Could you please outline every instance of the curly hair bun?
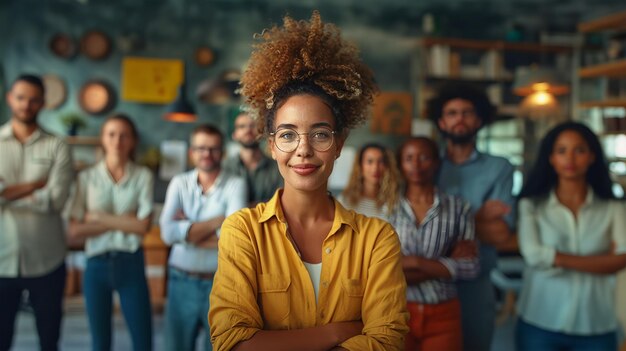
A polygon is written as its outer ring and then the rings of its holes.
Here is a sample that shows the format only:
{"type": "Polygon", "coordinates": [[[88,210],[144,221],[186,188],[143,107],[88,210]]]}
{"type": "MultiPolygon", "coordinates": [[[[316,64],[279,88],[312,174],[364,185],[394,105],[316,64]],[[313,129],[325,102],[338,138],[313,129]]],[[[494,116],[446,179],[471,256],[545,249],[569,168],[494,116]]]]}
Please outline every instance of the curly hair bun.
{"type": "Polygon", "coordinates": [[[284,17],[283,27],[274,27],[254,36],[261,41],[253,45],[253,51],[241,80],[241,92],[261,126],[266,125],[265,120],[276,105],[281,103],[280,90],[289,85],[306,84],[317,86],[336,103],[345,127],[352,128],[363,122],[377,90],[371,70],[361,61],[356,46],[342,39],[339,30],[335,25],[322,22],[319,12],[314,11],[309,21],[297,21],[288,16],[284,17]]]}

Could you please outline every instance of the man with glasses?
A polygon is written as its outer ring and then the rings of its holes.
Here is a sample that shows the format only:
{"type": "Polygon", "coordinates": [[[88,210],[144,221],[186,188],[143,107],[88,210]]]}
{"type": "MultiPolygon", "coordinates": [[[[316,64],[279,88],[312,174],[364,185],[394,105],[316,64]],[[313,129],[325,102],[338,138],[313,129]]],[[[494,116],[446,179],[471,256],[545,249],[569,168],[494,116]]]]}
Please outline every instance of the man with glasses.
{"type": "Polygon", "coordinates": [[[497,248],[514,245],[515,237],[513,233],[515,222],[515,199],[512,193],[514,167],[504,158],[482,153],[476,149],[476,136],[480,128],[488,124],[495,113],[495,109],[484,92],[472,86],[455,84],[442,89],[438,95],[429,101],[428,106],[429,115],[447,142],[438,176],[438,185],[441,190],[452,195],[457,195],[469,202],[475,217],[476,235],[480,245],[479,255],[481,272],[475,280],[457,282],[462,311],[462,319],[464,350],[481,351],[490,351],[495,322],[495,292],[490,280],[490,271],[495,268],[497,257],[497,248]]]}
{"type": "Polygon", "coordinates": [[[229,158],[224,161],[224,170],[237,175],[245,179],[248,187],[248,205],[253,207],[256,203],[269,200],[277,189],[283,186],[282,176],[281,178],[275,161],[265,155],[260,148],[256,122],[247,112],[242,112],[235,118],[234,129],[232,135],[232,139],[240,144],[239,154],[229,158]]]}
{"type": "Polygon", "coordinates": [[[194,350],[198,331],[203,327],[206,333],[205,339],[205,350],[212,350],[208,334],[209,329],[207,317],[209,306],[209,297],[213,283],[213,277],[217,267],[217,242],[219,235],[219,229],[225,217],[246,206],[247,198],[247,188],[243,179],[222,171],[221,164],[223,156],[223,135],[216,127],[209,125],[200,125],[193,130],[190,141],[190,158],[195,165],[194,169],[174,177],[169,184],[162,213],[160,217],[161,237],[166,244],[173,245],[169,258],[168,279],[168,294],[165,315],[165,350],[194,350]]]}

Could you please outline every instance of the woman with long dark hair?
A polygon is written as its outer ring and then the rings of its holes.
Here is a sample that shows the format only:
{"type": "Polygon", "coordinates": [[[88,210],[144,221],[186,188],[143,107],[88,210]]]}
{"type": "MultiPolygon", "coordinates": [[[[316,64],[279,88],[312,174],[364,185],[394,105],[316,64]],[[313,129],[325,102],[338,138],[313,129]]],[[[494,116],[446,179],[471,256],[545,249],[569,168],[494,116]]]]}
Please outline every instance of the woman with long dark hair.
{"type": "Polygon", "coordinates": [[[347,186],[337,198],[344,207],[368,216],[381,218],[387,221],[398,200],[399,184],[400,179],[395,160],[391,151],[377,143],[368,143],[361,147],[357,158],[355,158],[350,178],[347,186]]]}
{"type": "Polygon", "coordinates": [[[587,126],[574,122],[566,122],[558,125],[549,131],[541,143],[536,164],[529,174],[520,195],[518,232],[521,251],[527,265],[519,305],[519,316],[516,335],[517,350],[617,350],[614,275],[626,265],[625,209],[622,203],[616,200],[612,192],[612,183],[599,140],[587,126]]]}

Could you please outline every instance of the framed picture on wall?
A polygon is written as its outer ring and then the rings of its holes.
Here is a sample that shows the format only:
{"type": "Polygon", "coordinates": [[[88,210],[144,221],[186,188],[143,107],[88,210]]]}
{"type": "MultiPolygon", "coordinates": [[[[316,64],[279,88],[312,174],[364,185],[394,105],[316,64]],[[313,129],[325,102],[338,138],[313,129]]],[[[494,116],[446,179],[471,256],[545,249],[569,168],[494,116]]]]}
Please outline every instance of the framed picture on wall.
{"type": "Polygon", "coordinates": [[[411,94],[407,92],[383,92],[375,98],[374,103],[372,120],[370,123],[370,129],[372,133],[400,135],[409,136],[411,132],[411,123],[413,106],[411,94]]]}

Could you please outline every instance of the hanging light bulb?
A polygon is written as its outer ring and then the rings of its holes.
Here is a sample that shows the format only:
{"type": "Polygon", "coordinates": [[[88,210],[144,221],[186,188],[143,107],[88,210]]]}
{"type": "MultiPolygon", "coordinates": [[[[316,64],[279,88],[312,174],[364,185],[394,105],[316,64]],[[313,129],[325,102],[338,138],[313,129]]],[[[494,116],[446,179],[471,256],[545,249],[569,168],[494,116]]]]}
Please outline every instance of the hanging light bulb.
{"type": "Polygon", "coordinates": [[[187,123],[196,121],[197,119],[194,109],[188,101],[187,102],[185,91],[185,85],[184,83],[179,86],[177,98],[167,107],[166,112],[163,117],[167,121],[187,123]]]}
{"type": "Polygon", "coordinates": [[[545,91],[537,91],[525,98],[526,104],[534,105],[539,106],[558,105],[558,103],[553,95],[545,91]]]}
{"type": "Polygon", "coordinates": [[[544,67],[531,66],[527,67],[518,67],[515,73],[513,88],[513,92],[517,95],[522,96],[526,96],[532,94],[537,91],[544,91],[554,95],[563,95],[569,93],[569,86],[563,82],[563,79],[559,73],[554,70],[544,67]]]}
{"type": "Polygon", "coordinates": [[[520,67],[516,70],[513,88],[513,92],[517,95],[525,96],[520,105],[520,115],[535,119],[555,117],[560,115],[560,110],[558,101],[555,96],[569,93],[569,86],[563,82],[560,76],[556,71],[546,68],[534,66],[529,67],[520,67]]]}

